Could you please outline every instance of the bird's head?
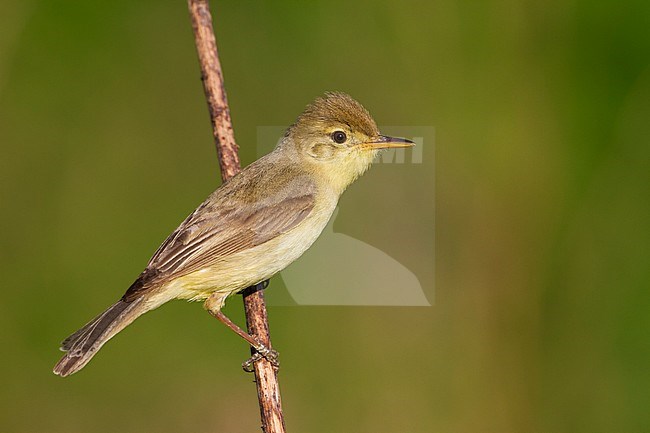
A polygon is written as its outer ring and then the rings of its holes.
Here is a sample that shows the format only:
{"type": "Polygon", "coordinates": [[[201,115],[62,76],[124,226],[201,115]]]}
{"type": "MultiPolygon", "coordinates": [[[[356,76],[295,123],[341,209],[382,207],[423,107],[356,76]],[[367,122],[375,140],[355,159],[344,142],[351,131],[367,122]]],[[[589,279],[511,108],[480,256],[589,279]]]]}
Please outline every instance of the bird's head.
{"type": "Polygon", "coordinates": [[[307,107],[292,126],[287,129],[281,146],[295,150],[301,164],[311,171],[327,180],[341,192],[369,168],[379,151],[383,149],[409,147],[415,144],[409,140],[381,135],[374,120],[365,108],[346,93],[332,92],[318,98],[307,107]]]}

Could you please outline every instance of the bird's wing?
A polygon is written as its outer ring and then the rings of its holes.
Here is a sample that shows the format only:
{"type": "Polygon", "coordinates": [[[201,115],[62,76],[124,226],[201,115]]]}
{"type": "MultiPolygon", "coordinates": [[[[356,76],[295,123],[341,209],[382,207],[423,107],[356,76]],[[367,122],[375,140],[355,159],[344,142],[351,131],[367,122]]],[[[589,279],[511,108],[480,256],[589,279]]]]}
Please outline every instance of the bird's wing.
{"type": "Polygon", "coordinates": [[[287,198],[279,202],[267,205],[251,210],[229,209],[204,216],[182,228],[152,259],[149,266],[164,274],[174,278],[188,274],[213,264],[220,259],[264,243],[292,229],[310,213],[314,205],[314,196],[310,194],[287,198]]]}
{"type": "Polygon", "coordinates": [[[125,296],[129,299],[151,286],[153,281],[168,281],[208,267],[222,259],[239,252],[262,244],[292,229],[307,217],[313,209],[315,200],[315,184],[302,178],[297,186],[295,182],[289,182],[273,197],[248,204],[230,200],[207,200],[198,208],[169,236],[152,257],[145,271],[128,291],[125,296]]]}

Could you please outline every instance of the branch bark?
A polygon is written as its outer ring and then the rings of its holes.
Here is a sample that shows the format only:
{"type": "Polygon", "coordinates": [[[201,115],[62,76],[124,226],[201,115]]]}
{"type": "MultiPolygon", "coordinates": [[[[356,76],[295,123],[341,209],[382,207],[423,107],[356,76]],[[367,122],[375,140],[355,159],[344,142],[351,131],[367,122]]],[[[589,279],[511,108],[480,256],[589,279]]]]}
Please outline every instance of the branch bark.
{"type": "MultiPolygon", "coordinates": [[[[235,141],[219,58],[208,0],[187,0],[201,69],[201,76],[210,114],[214,138],[219,160],[222,180],[226,181],[240,171],[240,163],[238,155],[238,147],[235,141]]],[[[268,433],[285,433],[285,426],[283,417],[277,372],[270,362],[263,358],[254,363],[254,368],[263,432],[268,433]]],[[[246,289],[243,293],[248,332],[271,349],[268,319],[262,287],[246,289]]]]}

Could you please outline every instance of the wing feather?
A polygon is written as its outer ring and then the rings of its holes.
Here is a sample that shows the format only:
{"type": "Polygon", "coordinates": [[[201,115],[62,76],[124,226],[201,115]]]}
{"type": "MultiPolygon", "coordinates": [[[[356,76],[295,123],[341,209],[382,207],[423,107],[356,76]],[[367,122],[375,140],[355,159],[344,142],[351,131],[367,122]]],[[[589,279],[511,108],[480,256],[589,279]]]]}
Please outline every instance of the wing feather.
{"type": "Polygon", "coordinates": [[[253,177],[258,181],[235,188],[227,183],[210,197],[190,215],[163,243],[154,254],[143,273],[124,296],[130,298],[159,284],[197,271],[210,266],[230,256],[269,241],[297,226],[312,212],[315,202],[316,186],[308,176],[280,175],[272,176],[266,172],[266,176],[253,177]],[[275,194],[261,193],[270,189],[266,182],[275,182],[275,194]],[[240,198],[235,194],[245,189],[248,195],[240,198]],[[246,200],[250,195],[256,195],[262,199],[246,200]]]}
{"type": "Polygon", "coordinates": [[[271,240],[297,226],[313,211],[317,190],[313,179],[295,167],[272,160],[278,156],[271,153],[246,168],[247,176],[242,176],[243,172],[224,184],[183,221],[156,251],[143,272],[124,295],[127,300],[166,282],[211,266],[228,257],[271,240]]]}
{"type": "Polygon", "coordinates": [[[170,277],[174,278],[191,273],[213,264],[223,258],[264,243],[292,229],[307,217],[314,205],[314,196],[310,194],[285,199],[273,204],[260,207],[251,212],[244,211],[219,213],[192,224],[175,236],[176,239],[151,260],[150,266],[170,277]]]}

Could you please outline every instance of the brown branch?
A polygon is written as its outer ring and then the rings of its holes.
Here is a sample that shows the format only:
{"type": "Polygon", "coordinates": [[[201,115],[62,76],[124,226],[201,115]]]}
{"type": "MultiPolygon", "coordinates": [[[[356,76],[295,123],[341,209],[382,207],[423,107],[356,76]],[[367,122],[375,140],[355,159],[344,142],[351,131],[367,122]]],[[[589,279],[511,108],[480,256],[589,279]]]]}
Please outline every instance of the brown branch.
{"type": "MultiPolygon", "coordinates": [[[[222,180],[226,181],[240,171],[240,164],[238,154],[238,147],[235,141],[217,48],[208,0],[187,0],[190,13],[201,70],[201,76],[210,114],[221,171],[222,180]]],[[[282,410],[277,372],[270,362],[263,358],[254,363],[254,367],[262,425],[264,433],[285,433],[285,428],[282,410]]],[[[249,333],[255,337],[270,349],[271,345],[267,313],[263,294],[263,290],[247,290],[244,294],[244,303],[249,333]]]]}
{"type": "Polygon", "coordinates": [[[201,77],[208,106],[221,172],[222,181],[228,180],[240,171],[240,163],[231,120],[217,48],[208,1],[188,0],[190,13],[201,70],[201,77]]]}

